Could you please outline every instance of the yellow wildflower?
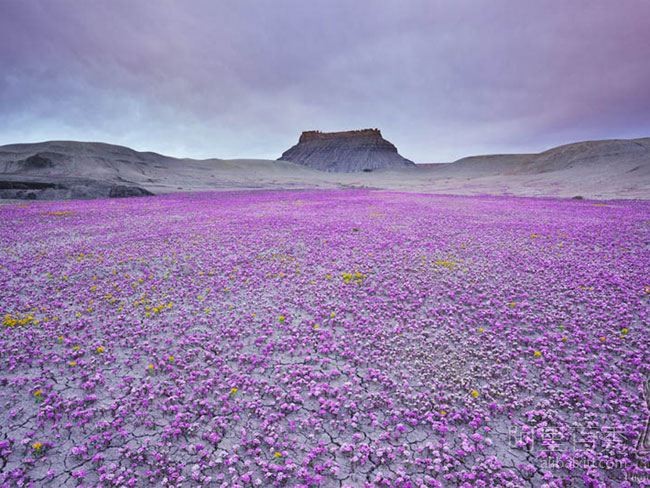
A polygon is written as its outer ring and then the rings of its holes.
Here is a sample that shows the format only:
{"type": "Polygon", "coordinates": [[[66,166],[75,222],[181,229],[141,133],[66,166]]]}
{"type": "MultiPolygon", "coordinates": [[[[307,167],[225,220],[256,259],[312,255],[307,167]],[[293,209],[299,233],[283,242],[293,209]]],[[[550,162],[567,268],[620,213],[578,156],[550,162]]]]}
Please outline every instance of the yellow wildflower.
{"type": "Polygon", "coordinates": [[[237,394],[238,390],[238,388],[236,387],[232,387],[230,390],[230,395],[233,396],[237,394]]]}
{"type": "Polygon", "coordinates": [[[452,270],[456,267],[456,262],[449,260],[439,259],[434,262],[435,266],[439,266],[452,270]]]}
{"type": "Polygon", "coordinates": [[[14,317],[12,314],[6,314],[3,319],[3,325],[8,326],[6,327],[24,326],[29,324],[33,324],[37,325],[40,321],[36,320],[32,314],[28,314],[22,317],[18,316],[18,315],[14,317]]]}
{"type": "Polygon", "coordinates": [[[280,458],[282,457],[282,453],[278,451],[275,451],[274,453],[274,457],[276,458],[280,458]]]}
{"type": "Polygon", "coordinates": [[[480,394],[478,390],[475,389],[470,392],[470,393],[473,398],[478,398],[480,394]]]}
{"type": "Polygon", "coordinates": [[[73,360],[74,361],[69,361],[68,364],[69,366],[73,367],[77,366],[77,362],[73,360]]]}
{"type": "Polygon", "coordinates": [[[534,351],[534,357],[537,358],[541,358],[542,356],[542,352],[540,351],[534,351]]]}
{"type": "Polygon", "coordinates": [[[40,453],[43,449],[44,447],[43,443],[37,441],[37,442],[32,443],[32,447],[33,449],[36,453],[40,453]]]}
{"type": "Polygon", "coordinates": [[[96,352],[99,354],[101,354],[105,352],[105,348],[103,346],[99,346],[96,348],[96,352]]]}

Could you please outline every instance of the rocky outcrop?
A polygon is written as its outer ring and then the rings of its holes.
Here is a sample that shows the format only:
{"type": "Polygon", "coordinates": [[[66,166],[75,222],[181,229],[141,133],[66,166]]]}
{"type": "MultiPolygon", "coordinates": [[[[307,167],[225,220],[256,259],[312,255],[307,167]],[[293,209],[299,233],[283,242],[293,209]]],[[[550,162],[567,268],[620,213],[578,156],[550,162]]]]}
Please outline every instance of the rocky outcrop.
{"type": "Polygon", "coordinates": [[[147,190],[136,186],[117,185],[113,185],[109,191],[109,198],[121,198],[130,197],[147,196],[151,196],[154,194],[147,190]]]}
{"type": "Polygon", "coordinates": [[[353,172],[412,166],[413,162],[401,156],[394,145],[383,138],[379,129],[365,129],[352,131],[325,133],[318,131],[306,131],[301,134],[298,144],[283,153],[279,159],[303,165],[317,170],[333,172],[353,172]]]}
{"type": "Polygon", "coordinates": [[[41,179],[27,176],[4,175],[0,180],[0,199],[52,200],[73,199],[116,198],[148,196],[154,194],[149,191],[136,185],[121,185],[92,180],[76,178],[62,178],[52,177],[45,181],[41,179]]]}
{"type": "Polygon", "coordinates": [[[0,199],[32,199],[37,200],[115,198],[146,196],[154,194],[145,187],[158,174],[165,174],[183,166],[184,161],[152,153],[135,151],[130,148],[101,143],[66,141],[49,141],[40,143],[17,144],[0,146],[0,199]]]}

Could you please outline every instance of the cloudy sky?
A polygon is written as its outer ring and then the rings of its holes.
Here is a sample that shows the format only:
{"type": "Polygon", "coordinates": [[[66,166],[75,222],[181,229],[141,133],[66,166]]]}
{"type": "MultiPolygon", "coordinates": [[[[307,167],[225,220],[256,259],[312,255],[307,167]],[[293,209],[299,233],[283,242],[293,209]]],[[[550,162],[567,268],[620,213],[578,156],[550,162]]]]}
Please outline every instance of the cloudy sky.
{"type": "Polygon", "coordinates": [[[407,158],[420,162],[439,162],[479,153],[536,151],[575,140],[650,136],[650,0],[450,0],[446,1],[370,0],[191,0],[183,1],[147,0],[0,0],[0,144],[58,139],[104,141],[176,156],[276,158],[296,141],[302,129],[330,131],[378,126],[407,158]]]}

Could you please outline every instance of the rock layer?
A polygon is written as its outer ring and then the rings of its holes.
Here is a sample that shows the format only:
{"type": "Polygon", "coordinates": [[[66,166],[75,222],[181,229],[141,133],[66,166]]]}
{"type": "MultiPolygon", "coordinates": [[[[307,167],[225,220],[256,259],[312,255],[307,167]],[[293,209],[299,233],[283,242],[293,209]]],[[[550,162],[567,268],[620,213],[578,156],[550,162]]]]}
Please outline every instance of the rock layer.
{"type": "Polygon", "coordinates": [[[13,175],[0,175],[0,199],[52,200],[75,199],[118,198],[154,195],[149,191],[136,185],[126,185],[112,184],[102,181],[78,178],[63,178],[51,177],[47,179],[30,177],[17,177],[13,175]]]}
{"type": "Polygon", "coordinates": [[[383,138],[379,129],[364,129],[351,131],[326,133],[318,131],[306,131],[301,134],[298,144],[286,151],[279,159],[292,162],[322,171],[339,172],[347,172],[370,171],[379,169],[396,168],[415,165],[413,162],[401,156],[394,145],[383,138]]]}

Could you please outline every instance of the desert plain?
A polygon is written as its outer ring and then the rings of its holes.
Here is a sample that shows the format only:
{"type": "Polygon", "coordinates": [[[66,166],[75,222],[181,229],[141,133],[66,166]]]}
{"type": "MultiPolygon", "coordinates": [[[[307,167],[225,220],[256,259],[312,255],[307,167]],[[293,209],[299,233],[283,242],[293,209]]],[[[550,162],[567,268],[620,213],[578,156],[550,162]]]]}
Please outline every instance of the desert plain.
{"type": "Polygon", "coordinates": [[[648,473],[648,459],[640,443],[647,427],[643,391],[649,371],[648,201],[442,195],[362,189],[199,192],[119,199],[21,202],[0,206],[0,266],[2,325],[0,340],[0,484],[10,486],[631,486],[648,473]]]}

